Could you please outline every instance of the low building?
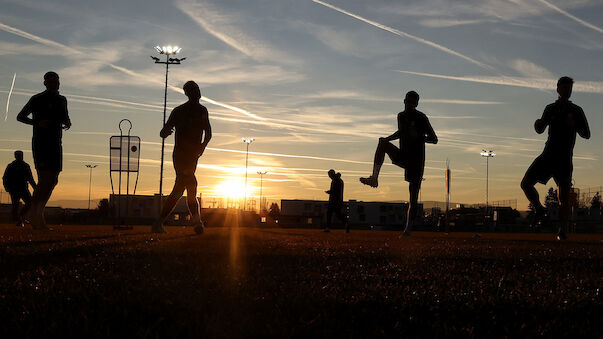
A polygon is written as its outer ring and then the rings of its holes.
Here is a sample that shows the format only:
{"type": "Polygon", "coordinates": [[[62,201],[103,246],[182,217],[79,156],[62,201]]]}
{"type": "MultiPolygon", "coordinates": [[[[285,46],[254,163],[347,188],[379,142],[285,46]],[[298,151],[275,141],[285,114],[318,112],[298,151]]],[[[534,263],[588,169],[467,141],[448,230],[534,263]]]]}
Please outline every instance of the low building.
{"type": "MultiPolygon", "coordinates": [[[[408,203],[402,202],[367,202],[354,200],[350,200],[344,203],[343,212],[348,217],[348,221],[351,226],[356,228],[379,229],[394,229],[401,228],[405,225],[408,207],[408,203]]],[[[328,201],[307,200],[281,200],[281,205],[279,225],[283,227],[305,227],[316,228],[325,227],[326,223],[326,214],[328,205],[328,201]]],[[[423,215],[422,205],[420,204],[415,225],[419,226],[422,225],[423,215]]],[[[333,215],[333,227],[341,227],[339,220],[333,215]]]]}

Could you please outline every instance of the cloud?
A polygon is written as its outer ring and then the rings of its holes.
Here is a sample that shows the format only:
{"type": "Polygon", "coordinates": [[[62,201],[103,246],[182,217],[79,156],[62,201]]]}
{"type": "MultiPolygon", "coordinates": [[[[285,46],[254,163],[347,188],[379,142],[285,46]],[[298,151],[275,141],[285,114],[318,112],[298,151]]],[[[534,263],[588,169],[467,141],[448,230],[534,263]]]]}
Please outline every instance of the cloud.
{"type": "Polygon", "coordinates": [[[14,73],[9,91],[8,92],[6,104],[6,110],[5,117],[4,121],[6,122],[8,118],[9,108],[10,104],[10,100],[13,92],[16,76],[16,73],[14,73]]]}
{"type": "MultiPolygon", "coordinates": [[[[539,79],[533,78],[511,77],[475,76],[454,76],[438,74],[418,72],[399,70],[394,70],[397,72],[425,77],[462,81],[468,82],[483,83],[497,85],[511,86],[537,89],[542,90],[555,90],[557,79],[539,79]]],[[[603,82],[589,81],[577,81],[573,87],[573,91],[576,92],[592,93],[603,94],[603,82]]]]}
{"type": "Polygon", "coordinates": [[[489,22],[493,22],[493,20],[475,19],[459,20],[461,19],[427,19],[419,21],[420,25],[427,27],[434,28],[446,28],[450,27],[467,25],[471,25],[489,22]]]}
{"type": "Polygon", "coordinates": [[[527,60],[521,59],[516,59],[510,62],[510,66],[515,70],[521,75],[525,77],[548,79],[556,78],[554,74],[546,69],[527,60]]]}
{"type": "Polygon", "coordinates": [[[549,8],[575,21],[586,27],[591,29],[599,33],[603,33],[603,29],[579,18],[566,11],[555,5],[545,0],[537,0],[547,6],[549,8]]]}
{"type": "Polygon", "coordinates": [[[492,67],[465,55],[456,51],[436,43],[390,27],[365,18],[327,3],[319,0],[313,0],[313,2],[332,9],[336,11],[354,18],[381,29],[402,37],[405,37],[434,48],[467,61],[487,70],[493,70],[492,67]]]}
{"type": "Polygon", "coordinates": [[[267,61],[265,60],[278,61],[284,63],[289,63],[293,60],[290,56],[274,47],[269,43],[254,37],[243,29],[238,27],[237,23],[245,20],[233,14],[224,12],[220,10],[215,6],[205,1],[183,0],[178,0],[175,4],[177,8],[187,15],[202,28],[215,37],[231,47],[253,59],[259,61],[267,61]]]}
{"type": "Polygon", "coordinates": [[[82,53],[80,51],[68,46],[61,43],[40,37],[11,26],[9,26],[0,22],[0,30],[2,30],[15,35],[34,41],[47,46],[53,48],[57,51],[62,51],[66,53],[76,54],[78,55],[82,53]]]}

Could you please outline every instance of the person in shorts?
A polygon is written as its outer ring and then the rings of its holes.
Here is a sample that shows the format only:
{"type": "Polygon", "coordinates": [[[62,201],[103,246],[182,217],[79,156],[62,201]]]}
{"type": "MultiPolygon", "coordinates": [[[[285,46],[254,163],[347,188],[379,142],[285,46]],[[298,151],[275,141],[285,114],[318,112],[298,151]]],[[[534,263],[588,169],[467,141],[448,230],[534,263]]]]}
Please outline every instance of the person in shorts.
{"type": "Polygon", "coordinates": [[[62,170],[62,131],[71,128],[71,123],[67,108],[67,101],[65,97],[59,94],[60,81],[57,73],[51,71],[44,74],[44,84],[47,89],[43,92],[35,95],[30,99],[17,116],[18,121],[33,126],[32,149],[34,162],[38,177],[38,184],[33,193],[30,220],[32,227],[36,229],[49,230],[44,218],[44,209],[58,182],[59,175],[62,170]]]}
{"type": "Polygon", "coordinates": [[[171,113],[160,133],[161,138],[165,138],[172,134],[175,128],[175,143],[173,151],[173,163],[176,174],[173,190],[164,202],[159,218],[152,227],[152,232],[159,233],[166,233],[163,225],[169,215],[186,189],[188,209],[191,215],[191,220],[197,233],[203,233],[203,224],[200,218],[199,204],[196,197],[197,183],[195,175],[198,159],[203,153],[212,136],[211,128],[206,107],[200,104],[201,93],[197,84],[193,81],[187,81],[183,87],[185,94],[188,98],[187,102],[175,108],[171,113]]]}
{"type": "Polygon", "coordinates": [[[539,195],[535,187],[536,183],[546,184],[553,177],[558,187],[558,192],[560,224],[557,234],[557,240],[565,240],[567,236],[567,228],[570,214],[569,197],[572,184],[573,162],[573,152],[577,133],[584,139],[589,139],[591,135],[588,123],[582,108],[569,100],[572,92],[574,82],[572,78],[565,76],[558,79],[557,86],[558,100],[546,107],[541,118],[535,121],[534,126],[537,133],[542,134],[548,126],[548,138],[543,151],[534,161],[528,169],[521,183],[521,187],[529,201],[536,210],[533,222],[534,227],[541,223],[546,214],[546,210],[540,202],[539,195]]]}
{"type": "Polygon", "coordinates": [[[360,178],[360,182],[374,188],[378,187],[378,178],[386,153],[390,158],[393,164],[405,169],[405,179],[409,184],[409,190],[410,194],[408,212],[405,229],[402,235],[409,236],[412,229],[412,225],[417,213],[418,196],[423,178],[425,159],[425,143],[437,144],[438,139],[426,115],[416,109],[419,102],[419,93],[410,90],[405,96],[404,101],[405,109],[397,115],[398,130],[388,137],[380,138],[374,157],[373,171],[371,176],[360,178]],[[391,141],[399,139],[400,147],[395,146],[391,141]]]}

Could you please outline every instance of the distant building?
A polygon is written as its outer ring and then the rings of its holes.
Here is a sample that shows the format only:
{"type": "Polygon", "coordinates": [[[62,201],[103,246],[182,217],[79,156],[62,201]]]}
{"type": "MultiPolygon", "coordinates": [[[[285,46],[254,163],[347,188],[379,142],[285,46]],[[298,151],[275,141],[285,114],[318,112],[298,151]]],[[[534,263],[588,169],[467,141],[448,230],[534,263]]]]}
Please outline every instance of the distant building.
{"type": "MultiPolygon", "coordinates": [[[[348,217],[348,221],[350,225],[358,228],[383,228],[381,229],[401,228],[406,222],[406,218],[408,207],[408,203],[400,202],[368,202],[353,200],[344,203],[344,212],[348,217]]],[[[328,205],[328,201],[305,200],[281,200],[281,207],[279,225],[283,227],[313,227],[317,228],[322,227],[326,224],[326,214],[328,205]]],[[[418,221],[417,226],[421,225],[423,212],[421,203],[419,205],[418,221]]]]}

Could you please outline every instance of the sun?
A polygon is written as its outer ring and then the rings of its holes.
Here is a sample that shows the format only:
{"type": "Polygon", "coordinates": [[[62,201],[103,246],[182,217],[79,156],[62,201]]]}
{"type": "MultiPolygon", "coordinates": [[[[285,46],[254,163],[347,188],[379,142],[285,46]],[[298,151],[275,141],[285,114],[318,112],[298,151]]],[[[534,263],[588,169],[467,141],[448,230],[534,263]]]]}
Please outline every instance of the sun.
{"type": "Polygon", "coordinates": [[[243,180],[236,178],[230,178],[232,179],[227,179],[221,182],[216,185],[214,191],[216,195],[226,198],[233,199],[242,199],[245,194],[245,184],[243,180]]]}

